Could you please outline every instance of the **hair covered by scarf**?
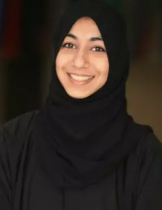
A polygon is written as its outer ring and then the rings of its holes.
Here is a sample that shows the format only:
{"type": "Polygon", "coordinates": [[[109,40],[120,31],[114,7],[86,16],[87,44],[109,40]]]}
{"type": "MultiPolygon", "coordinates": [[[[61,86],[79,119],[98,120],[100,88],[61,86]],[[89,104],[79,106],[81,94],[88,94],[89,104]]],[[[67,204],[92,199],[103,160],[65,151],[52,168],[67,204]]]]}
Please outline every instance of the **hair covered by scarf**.
{"type": "Polygon", "coordinates": [[[124,22],[120,15],[110,6],[105,2],[101,0],[87,0],[85,1],[79,1],[71,5],[64,14],[61,19],[55,32],[54,41],[54,60],[52,76],[48,97],[45,105],[38,115],[38,121],[37,125],[38,131],[38,149],[42,165],[55,186],[67,188],[85,187],[100,181],[107,176],[122,163],[138,143],[150,130],[150,128],[136,124],[133,120],[127,113],[127,106],[125,92],[125,87],[129,69],[129,58],[127,46],[126,31],[124,22]],[[82,17],[89,17],[93,19],[97,25],[100,31],[105,44],[109,59],[109,75],[106,84],[99,90],[87,98],[81,99],[76,99],[69,96],[64,89],[57,77],[55,64],[55,60],[61,45],[64,39],[76,21],[82,17]]]}

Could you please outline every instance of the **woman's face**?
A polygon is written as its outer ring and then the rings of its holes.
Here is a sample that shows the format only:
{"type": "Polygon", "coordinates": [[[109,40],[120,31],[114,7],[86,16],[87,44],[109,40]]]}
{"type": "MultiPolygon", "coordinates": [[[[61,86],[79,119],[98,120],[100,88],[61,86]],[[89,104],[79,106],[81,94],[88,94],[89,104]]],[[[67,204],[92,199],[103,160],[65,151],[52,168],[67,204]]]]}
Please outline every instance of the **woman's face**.
{"type": "Polygon", "coordinates": [[[106,82],[108,78],[109,70],[109,64],[108,57],[104,43],[102,39],[101,34],[96,23],[92,19],[87,17],[83,17],[75,22],[75,23],[65,38],[59,51],[56,60],[56,71],[58,78],[63,86],[68,95],[74,98],[81,99],[85,98],[91,95],[100,89],[106,82]]]}

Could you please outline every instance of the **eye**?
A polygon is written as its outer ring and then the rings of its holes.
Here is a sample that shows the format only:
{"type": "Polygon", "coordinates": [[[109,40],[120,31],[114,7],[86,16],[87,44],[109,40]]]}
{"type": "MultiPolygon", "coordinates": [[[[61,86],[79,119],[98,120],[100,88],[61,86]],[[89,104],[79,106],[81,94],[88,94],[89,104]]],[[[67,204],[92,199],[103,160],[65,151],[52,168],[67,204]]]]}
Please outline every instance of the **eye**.
{"type": "Polygon", "coordinates": [[[65,43],[61,46],[64,48],[71,48],[75,49],[76,47],[71,43],[65,43]]]}
{"type": "Polygon", "coordinates": [[[106,52],[106,50],[104,48],[97,46],[91,49],[94,51],[97,52],[106,52]]]}

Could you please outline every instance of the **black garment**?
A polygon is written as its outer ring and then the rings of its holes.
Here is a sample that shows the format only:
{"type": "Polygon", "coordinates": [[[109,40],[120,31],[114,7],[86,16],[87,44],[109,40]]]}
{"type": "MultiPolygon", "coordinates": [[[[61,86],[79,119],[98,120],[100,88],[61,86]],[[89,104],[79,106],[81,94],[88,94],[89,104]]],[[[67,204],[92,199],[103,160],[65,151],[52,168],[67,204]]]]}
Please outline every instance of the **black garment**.
{"type": "Polygon", "coordinates": [[[98,91],[92,95],[84,99],[74,99],[67,95],[57,77],[54,62],[53,74],[48,98],[44,107],[38,113],[34,112],[26,114],[8,123],[2,128],[0,140],[1,144],[0,149],[0,199],[2,209],[27,210],[43,209],[53,210],[65,209],[67,210],[80,209],[107,210],[105,209],[118,210],[130,210],[153,209],[160,210],[162,206],[161,201],[162,181],[162,150],[161,145],[152,132],[151,128],[134,123],[133,119],[127,114],[125,92],[125,83],[128,75],[129,63],[127,48],[125,27],[120,15],[104,2],[96,0],[91,1],[87,1],[77,2],[69,8],[63,17],[55,33],[54,46],[55,53],[54,60],[64,38],[77,19],[84,16],[89,16],[96,22],[101,32],[108,54],[110,67],[108,80],[104,86],[98,91]]]}
{"type": "Polygon", "coordinates": [[[84,188],[66,189],[55,187],[47,175],[46,171],[43,171],[40,162],[33,136],[34,135],[33,130],[35,120],[36,112],[32,112],[19,117],[16,119],[9,122],[2,127],[0,133],[0,210],[68,210],[119,210],[123,209],[136,210],[162,210],[162,148],[161,144],[152,133],[149,133],[147,137],[142,139],[120,166],[105,178],[96,184],[84,188]]]}

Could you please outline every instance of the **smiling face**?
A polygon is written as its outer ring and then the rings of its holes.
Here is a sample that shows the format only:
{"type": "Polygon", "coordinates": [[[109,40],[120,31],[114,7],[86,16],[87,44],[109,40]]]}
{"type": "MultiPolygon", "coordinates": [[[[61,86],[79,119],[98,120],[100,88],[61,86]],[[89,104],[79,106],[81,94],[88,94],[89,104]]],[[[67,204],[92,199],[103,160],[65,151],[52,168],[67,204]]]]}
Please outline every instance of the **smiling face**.
{"type": "Polygon", "coordinates": [[[56,71],[58,78],[68,95],[74,98],[81,99],[85,98],[91,95],[100,89],[106,82],[108,78],[109,70],[109,64],[108,57],[104,43],[102,39],[101,34],[96,23],[92,19],[87,17],[83,17],[75,22],[75,23],[65,38],[59,51],[56,60],[56,71]]]}

